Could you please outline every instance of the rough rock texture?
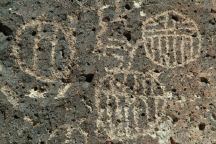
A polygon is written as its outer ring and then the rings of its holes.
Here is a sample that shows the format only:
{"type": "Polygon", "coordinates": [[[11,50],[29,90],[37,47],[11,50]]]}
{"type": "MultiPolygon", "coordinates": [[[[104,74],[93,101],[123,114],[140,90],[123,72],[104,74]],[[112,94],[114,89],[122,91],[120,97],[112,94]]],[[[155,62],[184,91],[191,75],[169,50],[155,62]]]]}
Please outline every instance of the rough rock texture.
{"type": "Polygon", "coordinates": [[[216,0],[210,0],[15,0],[0,0],[0,144],[89,144],[216,144],[216,29],[216,0]]]}

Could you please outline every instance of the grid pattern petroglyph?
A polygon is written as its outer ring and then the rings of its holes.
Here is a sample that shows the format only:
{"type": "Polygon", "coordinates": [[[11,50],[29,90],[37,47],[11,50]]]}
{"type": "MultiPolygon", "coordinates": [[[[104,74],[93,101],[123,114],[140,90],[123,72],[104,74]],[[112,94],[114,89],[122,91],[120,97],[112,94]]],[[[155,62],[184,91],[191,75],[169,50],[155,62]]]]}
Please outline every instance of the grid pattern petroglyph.
{"type": "Polygon", "coordinates": [[[175,11],[167,11],[163,13],[156,16],[152,18],[147,19],[143,24],[143,33],[142,37],[147,57],[155,63],[161,66],[168,68],[172,68],[178,66],[182,66],[191,62],[195,60],[200,56],[201,42],[201,36],[198,27],[194,21],[175,11]]]}

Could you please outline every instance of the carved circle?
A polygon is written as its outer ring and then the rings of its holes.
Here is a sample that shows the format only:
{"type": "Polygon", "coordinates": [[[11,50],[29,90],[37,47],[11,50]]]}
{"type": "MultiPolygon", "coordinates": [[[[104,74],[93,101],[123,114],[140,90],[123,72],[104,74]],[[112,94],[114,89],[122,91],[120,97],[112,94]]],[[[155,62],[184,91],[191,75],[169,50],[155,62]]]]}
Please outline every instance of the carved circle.
{"type": "Polygon", "coordinates": [[[154,63],[163,67],[169,68],[173,68],[179,66],[183,66],[195,60],[200,56],[201,42],[201,35],[198,28],[197,24],[191,19],[175,11],[167,11],[146,20],[143,24],[142,31],[143,29],[142,38],[146,53],[146,56],[154,63]]]}
{"type": "Polygon", "coordinates": [[[70,73],[70,66],[71,62],[74,58],[75,48],[74,49],[75,39],[72,33],[72,29],[64,26],[58,22],[51,22],[44,19],[46,18],[38,18],[33,20],[32,20],[19,28],[16,33],[16,37],[13,46],[13,52],[16,58],[16,62],[22,71],[32,76],[41,81],[46,82],[52,82],[60,80],[58,79],[63,79],[67,77],[70,73]],[[29,35],[25,36],[26,32],[27,34],[29,35]],[[25,46],[22,46],[24,42],[25,46]]]}

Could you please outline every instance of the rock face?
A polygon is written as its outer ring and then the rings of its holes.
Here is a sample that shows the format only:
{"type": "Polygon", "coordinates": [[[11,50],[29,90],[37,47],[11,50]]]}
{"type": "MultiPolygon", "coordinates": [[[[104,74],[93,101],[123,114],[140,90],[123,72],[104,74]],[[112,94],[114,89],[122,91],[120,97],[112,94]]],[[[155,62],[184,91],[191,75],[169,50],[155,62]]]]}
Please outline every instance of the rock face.
{"type": "Polygon", "coordinates": [[[0,0],[0,144],[7,144],[115,144],[216,144],[216,43],[216,25],[215,0],[115,0],[0,0]]]}

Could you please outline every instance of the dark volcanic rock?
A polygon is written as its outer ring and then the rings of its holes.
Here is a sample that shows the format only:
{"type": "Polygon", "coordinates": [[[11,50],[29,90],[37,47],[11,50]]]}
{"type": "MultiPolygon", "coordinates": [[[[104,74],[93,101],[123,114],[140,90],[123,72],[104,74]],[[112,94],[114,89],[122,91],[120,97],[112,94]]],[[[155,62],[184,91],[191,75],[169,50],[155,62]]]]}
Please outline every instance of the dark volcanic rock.
{"type": "Polygon", "coordinates": [[[216,92],[216,1],[210,0],[96,0],[0,0],[0,144],[130,144],[216,144],[216,100],[215,96],[216,92]]]}

